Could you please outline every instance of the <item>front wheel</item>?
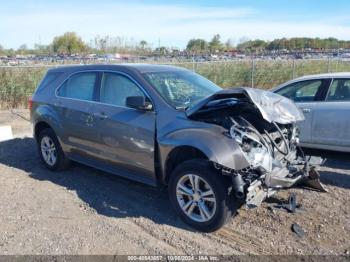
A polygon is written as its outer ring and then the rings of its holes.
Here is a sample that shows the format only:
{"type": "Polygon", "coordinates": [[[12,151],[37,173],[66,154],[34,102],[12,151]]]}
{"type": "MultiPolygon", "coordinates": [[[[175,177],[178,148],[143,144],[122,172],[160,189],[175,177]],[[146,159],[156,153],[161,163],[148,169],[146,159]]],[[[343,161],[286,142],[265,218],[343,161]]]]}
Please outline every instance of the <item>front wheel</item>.
{"type": "Polygon", "coordinates": [[[175,169],[170,178],[169,185],[169,198],[174,208],[182,219],[191,226],[203,232],[211,232],[216,230],[223,226],[236,210],[232,210],[230,203],[233,199],[229,195],[229,186],[217,171],[212,166],[208,161],[200,159],[196,159],[182,163],[175,169]]]}

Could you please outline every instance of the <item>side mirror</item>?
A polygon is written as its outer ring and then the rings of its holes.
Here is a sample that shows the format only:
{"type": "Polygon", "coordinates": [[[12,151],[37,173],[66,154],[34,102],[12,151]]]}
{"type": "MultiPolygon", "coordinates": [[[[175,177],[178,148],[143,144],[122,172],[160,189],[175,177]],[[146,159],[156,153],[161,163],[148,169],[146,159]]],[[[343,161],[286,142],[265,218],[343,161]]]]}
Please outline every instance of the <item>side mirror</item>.
{"type": "Polygon", "coordinates": [[[147,101],[146,100],[144,96],[131,96],[126,98],[126,105],[129,107],[137,109],[142,110],[150,111],[153,108],[151,103],[147,101]]]}

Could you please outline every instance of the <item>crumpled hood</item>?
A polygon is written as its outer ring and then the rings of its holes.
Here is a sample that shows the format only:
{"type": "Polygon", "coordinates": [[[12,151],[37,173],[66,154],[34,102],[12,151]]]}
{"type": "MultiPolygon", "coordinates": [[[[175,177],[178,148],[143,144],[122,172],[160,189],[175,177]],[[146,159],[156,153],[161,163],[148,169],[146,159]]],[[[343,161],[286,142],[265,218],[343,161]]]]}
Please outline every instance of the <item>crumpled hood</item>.
{"type": "Polygon", "coordinates": [[[274,122],[282,124],[286,124],[304,120],[304,116],[300,109],[296,106],[294,102],[289,99],[277,94],[267,91],[259,89],[247,88],[238,88],[224,89],[200,101],[193,106],[187,109],[186,112],[187,116],[189,117],[197,112],[205,106],[211,101],[223,99],[228,98],[238,98],[247,97],[259,110],[265,120],[269,122],[274,122]]]}

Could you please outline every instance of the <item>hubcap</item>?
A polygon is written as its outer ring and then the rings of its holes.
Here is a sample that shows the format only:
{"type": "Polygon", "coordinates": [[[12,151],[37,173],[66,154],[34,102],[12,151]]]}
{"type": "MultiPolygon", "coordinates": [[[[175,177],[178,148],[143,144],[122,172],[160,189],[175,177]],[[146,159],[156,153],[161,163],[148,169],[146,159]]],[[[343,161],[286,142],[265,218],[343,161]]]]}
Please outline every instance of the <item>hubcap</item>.
{"type": "Polygon", "coordinates": [[[177,201],[183,212],[191,219],[198,222],[205,222],[210,220],[214,216],[216,209],[216,198],[214,192],[208,182],[207,182],[202,178],[196,175],[192,174],[185,174],[178,182],[176,188],[177,201]]]}
{"type": "Polygon", "coordinates": [[[57,154],[54,142],[53,141],[50,137],[46,136],[44,136],[41,141],[41,152],[44,160],[48,165],[53,166],[54,166],[57,160],[57,154]]]}

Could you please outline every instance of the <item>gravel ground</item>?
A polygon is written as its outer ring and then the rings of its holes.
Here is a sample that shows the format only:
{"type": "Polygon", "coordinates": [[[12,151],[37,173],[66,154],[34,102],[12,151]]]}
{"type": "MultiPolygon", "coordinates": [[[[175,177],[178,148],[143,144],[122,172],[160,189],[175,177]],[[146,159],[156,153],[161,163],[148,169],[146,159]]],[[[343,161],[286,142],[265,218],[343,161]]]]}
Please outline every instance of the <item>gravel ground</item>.
{"type": "Polygon", "coordinates": [[[328,154],[328,159],[323,167],[320,167],[321,178],[329,193],[320,193],[298,188],[280,192],[259,208],[252,210],[240,209],[238,215],[222,229],[214,233],[208,234],[195,232],[176,217],[170,207],[166,192],[83,166],[75,164],[67,171],[55,173],[46,170],[39,160],[28,120],[28,112],[24,110],[0,111],[0,126],[11,125],[15,136],[13,140],[0,142],[0,254],[163,254],[328,254],[349,254],[350,250],[350,166],[348,154],[328,154]],[[286,200],[290,192],[295,192],[301,208],[297,213],[291,214],[271,207],[286,200]],[[298,223],[305,232],[305,236],[300,238],[290,230],[293,223],[298,223]]]}

